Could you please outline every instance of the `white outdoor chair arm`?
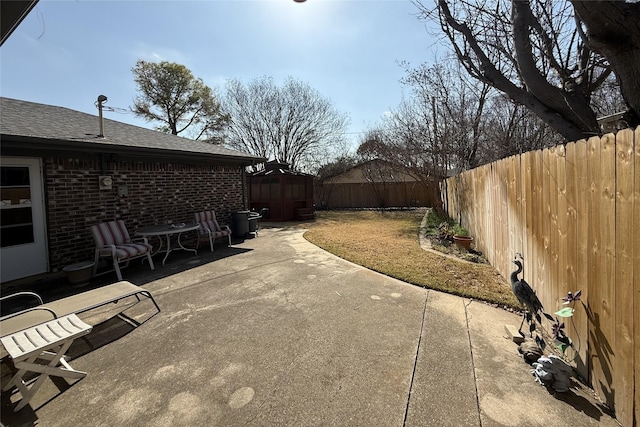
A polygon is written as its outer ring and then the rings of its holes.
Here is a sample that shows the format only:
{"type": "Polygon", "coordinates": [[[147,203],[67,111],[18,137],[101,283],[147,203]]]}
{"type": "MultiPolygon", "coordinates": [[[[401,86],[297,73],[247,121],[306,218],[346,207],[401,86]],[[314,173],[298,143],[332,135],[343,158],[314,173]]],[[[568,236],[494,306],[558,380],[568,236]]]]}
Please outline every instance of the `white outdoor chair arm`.
{"type": "Polygon", "coordinates": [[[146,244],[148,244],[148,240],[146,236],[143,236],[141,237],[132,238],[131,241],[131,242],[142,241],[146,244]]]}
{"type": "Polygon", "coordinates": [[[209,235],[211,234],[213,230],[212,230],[204,224],[200,224],[200,226],[196,231],[198,235],[209,235]]]}
{"type": "Polygon", "coordinates": [[[1,317],[0,321],[9,319],[26,313],[38,310],[41,310],[46,311],[52,314],[53,318],[54,319],[58,318],[58,316],[55,312],[55,311],[50,308],[46,307],[42,307],[38,306],[39,307],[26,308],[28,309],[21,310],[17,312],[6,315],[1,317]]]}
{"type": "Polygon", "coordinates": [[[116,260],[116,246],[113,244],[108,244],[103,247],[109,249],[114,260],[115,258],[116,260]]]}
{"type": "Polygon", "coordinates": [[[33,297],[38,300],[38,304],[41,305],[43,304],[43,301],[41,297],[37,294],[33,292],[27,291],[22,291],[24,292],[19,292],[12,294],[0,297],[0,301],[3,301],[14,297],[25,296],[29,296],[33,297]]]}

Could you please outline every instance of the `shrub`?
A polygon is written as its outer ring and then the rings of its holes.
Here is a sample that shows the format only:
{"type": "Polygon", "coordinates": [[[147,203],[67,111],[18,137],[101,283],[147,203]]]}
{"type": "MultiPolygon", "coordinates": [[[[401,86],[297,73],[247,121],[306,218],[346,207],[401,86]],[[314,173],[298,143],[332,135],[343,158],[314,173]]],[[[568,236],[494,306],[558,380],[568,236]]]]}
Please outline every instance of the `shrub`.
{"type": "Polygon", "coordinates": [[[455,224],[453,227],[454,236],[469,236],[468,230],[460,225],[459,224],[455,224]]]}

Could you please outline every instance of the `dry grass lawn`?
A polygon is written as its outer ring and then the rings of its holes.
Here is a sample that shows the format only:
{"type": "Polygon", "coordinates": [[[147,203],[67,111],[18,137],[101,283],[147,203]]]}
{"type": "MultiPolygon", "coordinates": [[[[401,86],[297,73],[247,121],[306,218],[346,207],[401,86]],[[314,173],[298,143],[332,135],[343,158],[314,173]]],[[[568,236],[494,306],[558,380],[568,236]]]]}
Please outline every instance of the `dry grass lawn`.
{"type": "Polygon", "coordinates": [[[453,294],[498,304],[498,306],[521,309],[508,284],[490,265],[467,263],[454,260],[421,249],[419,241],[419,230],[425,209],[401,211],[318,211],[316,222],[303,224],[309,229],[303,236],[310,242],[342,258],[376,271],[412,284],[453,294]]]}

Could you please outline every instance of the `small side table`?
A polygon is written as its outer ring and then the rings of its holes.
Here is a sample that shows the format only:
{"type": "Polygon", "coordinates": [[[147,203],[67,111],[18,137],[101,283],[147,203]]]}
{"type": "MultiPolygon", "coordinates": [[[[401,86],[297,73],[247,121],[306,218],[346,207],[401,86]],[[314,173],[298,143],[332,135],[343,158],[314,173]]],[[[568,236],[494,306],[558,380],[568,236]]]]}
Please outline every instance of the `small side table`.
{"type": "Polygon", "coordinates": [[[2,391],[8,391],[14,384],[18,389],[23,397],[14,410],[16,412],[26,406],[48,376],[53,376],[79,379],[86,376],[86,372],[75,370],[68,363],[64,356],[74,340],[79,337],[88,334],[93,328],[81,321],[74,313],[24,330],[1,338],[0,340],[7,351],[18,371],[2,391]],[[28,388],[22,377],[28,372],[36,372],[41,374],[32,386],[28,388]],[[36,360],[49,361],[49,364],[37,363],[36,360]]]}

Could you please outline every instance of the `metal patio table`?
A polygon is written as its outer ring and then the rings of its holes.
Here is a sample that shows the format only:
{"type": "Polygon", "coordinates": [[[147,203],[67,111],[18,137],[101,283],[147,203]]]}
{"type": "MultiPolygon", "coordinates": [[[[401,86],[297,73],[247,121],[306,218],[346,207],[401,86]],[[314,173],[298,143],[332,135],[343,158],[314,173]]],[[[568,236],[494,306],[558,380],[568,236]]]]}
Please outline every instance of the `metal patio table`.
{"type": "Polygon", "coordinates": [[[179,249],[187,251],[193,251],[196,255],[198,250],[184,247],[180,241],[182,233],[199,229],[201,225],[194,223],[180,223],[178,224],[165,224],[149,226],[140,228],[135,231],[135,235],[148,237],[151,236],[157,236],[160,241],[160,247],[152,254],[154,255],[162,251],[162,236],[166,236],[166,244],[165,255],[161,264],[164,266],[167,258],[172,251],[179,249]],[[171,240],[171,236],[177,234],[177,241],[179,248],[172,249],[170,244],[171,240]]]}

